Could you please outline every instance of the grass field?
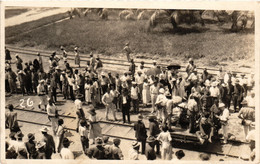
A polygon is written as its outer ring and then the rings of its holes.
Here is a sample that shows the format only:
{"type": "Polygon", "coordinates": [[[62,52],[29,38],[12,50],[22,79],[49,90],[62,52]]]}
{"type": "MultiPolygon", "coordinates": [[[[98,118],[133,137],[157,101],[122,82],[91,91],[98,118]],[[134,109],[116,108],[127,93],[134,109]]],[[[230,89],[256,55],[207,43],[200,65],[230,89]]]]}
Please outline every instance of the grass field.
{"type": "MultiPolygon", "coordinates": [[[[216,24],[210,23],[203,27],[199,25],[181,25],[178,30],[173,30],[171,24],[160,25],[150,32],[146,32],[147,20],[135,21],[120,21],[117,17],[118,13],[115,12],[109,16],[109,21],[101,20],[97,17],[93,15],[89,17],[85,17],[68,20],[39,29],[23,35],[18,35],[16,38],[6,39],[6,44],[13,44],[25,47],[39,47],[43,49],[56,50],[62,45],[69,51],[73,51],[74,46],[79,46],[82,53],[88,53],[91,51],[111,56],[116,56],[121,55],[125,43],[130,41],[130,46],[134,53],[135,57],[157,59],[163,61],[173,61],[186,63],[189,57],[193,57],[198,65],[211,66],[227,66],[234,64],[238,66],[252,67],[254,60],[254,32],[250,30],[238,33],[231,33],[229,29],[231,25],[227,24],[220,26],[216,24]]],[[[39,26],[51,20],[55,20],[64,15],[60,15],[8,28],[6,28],[6,36],[13,36],[21,31],[39,26]]]]}
{"type": "Polygon", "coordinates": [[[11,37],[16,36],[20,34],[29,30],[37,28],[49,23],[52,23],[58,20],[60,20],[69,16],[68,15],[67,13],[60,13],[62,14],[57,14],[52,16],[41,18],[41,19],[29,22],[23,23],[22,24],[9,27],[5,28],[5,33],[7,40],[6,40],[8,43],[8,37],[11,37]]]}

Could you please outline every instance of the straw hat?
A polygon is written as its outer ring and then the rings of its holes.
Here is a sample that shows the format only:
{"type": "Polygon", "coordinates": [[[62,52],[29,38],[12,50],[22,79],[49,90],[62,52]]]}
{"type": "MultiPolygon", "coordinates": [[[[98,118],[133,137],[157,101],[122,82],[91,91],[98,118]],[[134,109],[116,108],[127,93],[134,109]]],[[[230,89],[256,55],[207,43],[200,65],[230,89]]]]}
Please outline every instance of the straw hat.
{"type": "Polygon", "coordinates": [[[135,148],[140,147],[140,145],[138,141],[133,141],[132,143],[132,147],[135,148]]]}
{"type": "Polygon", "coordinates": [[[237,84],[239,84],[239,79],[236,79],[235,82],[237,84]]]}
{"type": "Polygon", "coordinates": [[[162,88],[160,88],[159,91],[159,93],[164,94],[165,92],[166,91],[162,88]]]}
{"type": "Polygon", "coordinates": [[[146,141],[146,142],[151,143],[156,141],[156,140],[153,136],[149,136],[146,141]]]}
{"type": "Polygon", "coordinates": [[[219,106],[219,108],[224,108],[225,106],[225,104],[224,103],[220,103],[219,106]]]}
{"type": "Polygon", "coordinates": [[[49,130],[50,129],[46,126],[43,127],[39,130],[42,132],[48,132],[49,130]]]}
{"type": "Polygon", "coordinates": [[[96,145],[102,145],[103,143],[103,142],[102,138],[99,137],[98,136],[95,140],[96,145]]]}
{"type": "Polygon", "coordinates": [[[45,146],[47,144],[45,142],[39,141],[40,142],[37,142],[35,147],[37,148],[35,149],[39,149],[45,146]]]}

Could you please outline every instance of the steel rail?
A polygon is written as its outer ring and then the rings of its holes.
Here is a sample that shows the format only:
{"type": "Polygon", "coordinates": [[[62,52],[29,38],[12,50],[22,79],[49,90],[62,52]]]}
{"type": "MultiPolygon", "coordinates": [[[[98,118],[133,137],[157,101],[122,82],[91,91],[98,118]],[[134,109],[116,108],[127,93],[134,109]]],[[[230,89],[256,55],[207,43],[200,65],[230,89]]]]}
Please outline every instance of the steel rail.
{"type": "MultiPolygon", "coordinates": [[[[18,47],[10,46],[11,45],[6,45],[6,47],[13,51],[13,52],[26,54],[26,53],[30,53],[32,55],[36,55],[36,53],[37,53],[52,54],[53,51],[34,50],[30,49],[26,49],[18,47]],[[25,52],[24,53],[20,51],[27,51],[25,52]]],[[[104,60],[109,61],[116,61],[121,63],[114,63],[102,62],[105,64],[111,64],[116,65],[129,66],[129,64],[120,64],[123,63],[127,62],[124,60],[110,58],[106,58],[100,57],[100,59],[104,61],[104,60]]],[[[87,56],[87,54],[83,54],[82,58],[87,58],[82,60],[83,61],[89,61],[90,57],[87,56]]],[[[207,67],[207,70],[215,72],[218,72],[218,69],[210,68],[207,67]]],[[[235,73],[242,73],[249,74],[251,73],[238,71],[232,71],[235,73]]],[[[163,66],[167,66],[169,64],[162,63],[157,65],[163,66]]],[[[202,70],[206,67],[197,67],[197,69],[202,70]]],[[[151,65],[154,63],[146,62],[144,63],[146,64],[151,65]]],[[[69,57],[73,57],[73,55],[68,54],[69,57]]],[[[185,66],[183,65],[181,65],[181,68],[185,68],[185,66]]],[[[51,55],[41,55],[44,56],[48,57],[51,55]]],[[[67,58],[70,60],[75,60],[72,58],[67,58]]],[[[135,63],[141,63],[140,61],[136,61],[135,63]]],[[[145,66],[145,68],[151,68],[146,66],[145,66]]],[[[58,53],[56,54],[60,55],[62,54],[58,53]]],[[[180,71],[183,72],[185,71],[180,71]]]]}

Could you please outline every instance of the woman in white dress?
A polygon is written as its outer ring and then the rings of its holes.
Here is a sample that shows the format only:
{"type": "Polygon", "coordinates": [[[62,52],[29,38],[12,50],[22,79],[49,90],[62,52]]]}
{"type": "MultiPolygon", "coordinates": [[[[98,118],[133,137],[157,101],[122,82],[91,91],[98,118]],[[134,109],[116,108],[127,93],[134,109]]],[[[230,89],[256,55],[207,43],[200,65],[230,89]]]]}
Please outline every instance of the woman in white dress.
{"type": "Polygon", "coordinates": [[[88,105],[91,101],[91,87],[90,82],[91,81],[87,80],[84,87],[85,89],[85,100],[88,105]]]}
{"type": "Polygon", "coordinates": [[[146,108],[147,106],[147,105],[150,101],[150,89],[147,79],[145,79],[143,85],[142,95],[143,99],[143,104],[146,108]]]}
{"type": "Polygon", "coordinates": [[[157,140],[158,140],[162,143],[161,146],[161,156],[163,160],[171,160],[172,158],[172,147],[171,143],[172,139],[167,127],[168,126],[163,126],[162,129],[163,131],[158,135],[157,140]]]}

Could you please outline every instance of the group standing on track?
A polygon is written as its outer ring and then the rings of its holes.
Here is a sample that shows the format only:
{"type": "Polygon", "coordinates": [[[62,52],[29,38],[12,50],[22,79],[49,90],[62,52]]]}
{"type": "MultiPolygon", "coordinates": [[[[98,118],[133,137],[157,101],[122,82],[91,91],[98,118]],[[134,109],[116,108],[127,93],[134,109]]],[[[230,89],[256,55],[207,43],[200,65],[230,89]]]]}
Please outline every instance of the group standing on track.
{"type": "MultiPolygon", "coordinates": [[[[196,135],[202,144],[207,141],[211,142],[214,137],[218,138],[218,132],[222,127],[224,143],[228,143],[228,123],[230,112],[238,112],[244,126],[245,138],[253,130],[255,122],[254,110],[255,106],[254,92],[255,84],[253,72],[249,77],[245,78],[245,74],[238,75],[234,72],[220,70],[217,75],[210,74],[205,67],[202,73],[198,73],[194,60],[190,58],[185,73],[179,73],[178,68],[160,67],[155,60],[151,69],[145,69],[145,62],[141,62],[141,65],[137,67],[130,55],[131,51],[127,42],[125,49],[127,59],[130,63],[129,70],[122,75],[110,72],[105,73],[102,62],[98,56],[96,58],[91,52],[88,64],[83,70],[71,67],[67,60],[67,53],[64,47],[60,47],[62,56],[60,58],[54,51],[49,58],[50,65],[48,69],[44,68],[41,55],[37,53],[37,58],[23,65],[23,60],[17,54],[15,63],[17,72],[12,70],[10,50],[6,49],[5,89],[7,93],[29,95],[37,94],[40,100],[38,107],[47,113],[49,119],[52,123],[52,128],[55,139],[47,133],[49,129],[45,127],[41,130],[44,139],[36,143],[28,140],[32,145],[23,150],[23,145],[18,143],[23,136],[17,122],[17,117],[13,109],[13,105],[9,105],[10,112],[6,112],[6,128],[10,128],[10,141],[7,150],[8,157],[13,158],[9,153],[18,154],[17,158],[45,158],[50,159],[52,153],[60,152],[62,159],[73,159],[73,155],[69,149],[70,141],[64,136],[65,130],[63,120],[59,118],[58,111],[55,105],[58,101],[56,93],[62,93],[64,100],[72,100],[75,104],[77,119],[77,131],[81,139],[83,153],[91,158],[102,159],[125,159],[120,148],[120,139],[113,139],[113,146],[104,146],[104,141],[95,111],[100,107],[105,106],[105,119],[109,121],[109,112],[112,113],[114,121],[118,121],[116,112],[122,112],[123,123],[132,124],[131,115],[138,114],[138,120],[134,125],[137,141],[141,143],[141,153],[146,155],[148,160],[156,160],[156,153],[161,155],[163,159],[172,160],[171,136],[172,126],[186,128],[192,133],[196,135]],[[140,107],[149,110],[149,132],[148,136],[144,123],[142,111],[140,107]],[[92,105],[88,111],[88,115],[84,115],[83,104],[92,105]],[[96,144],[92,147],[88,146],[91,139],[96,144]],[[63,59],[65,69],[61,68],[63,59]],[[150,103],[153,108],[147,108],[150,103]],[[46,155],[41,155],[42,150],[46,155]],[[233,102],[233,110],[230,106],[233,102]],[[18,139],[17,144],[14,138],[18,139]]],[[[140,145],[133,141],[132,158],[137,159],[140,145]]],[[[75,63],[80,68],[80,57],[78,47],[75,47],[75,63]]],[[[35,138],[28,134],[28,138],[35,138]]]]}

